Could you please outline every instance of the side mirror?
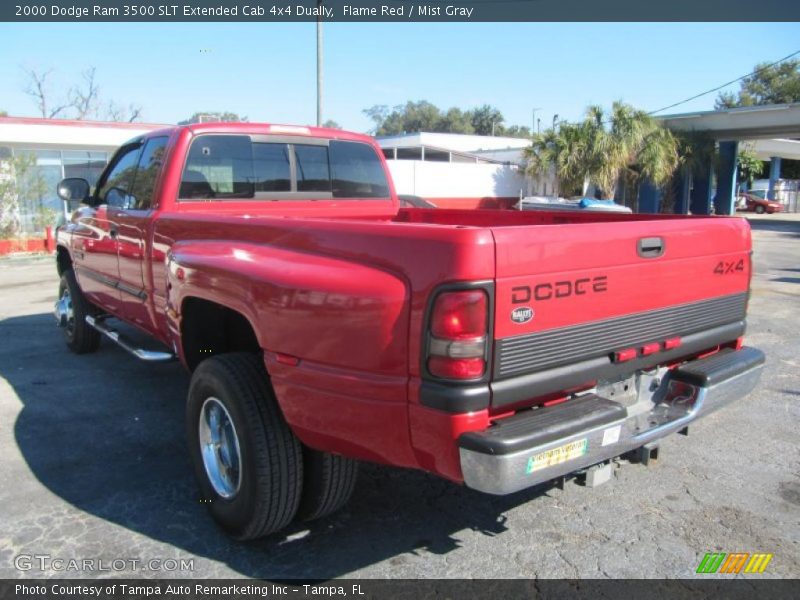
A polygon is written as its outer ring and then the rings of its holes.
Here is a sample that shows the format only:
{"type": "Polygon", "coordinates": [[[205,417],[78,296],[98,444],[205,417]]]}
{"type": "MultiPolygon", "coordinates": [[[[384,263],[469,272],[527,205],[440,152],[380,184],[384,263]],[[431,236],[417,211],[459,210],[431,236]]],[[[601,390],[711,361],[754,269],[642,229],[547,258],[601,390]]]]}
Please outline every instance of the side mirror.
{"type": "Polygon", "coordinates": [[[57,195],[63,200],[70,202],[77,201],[88,204],[89,199],[90,187],[89,183],[85,179],[79,178],[65,178],[57,185],[57,195]]]}

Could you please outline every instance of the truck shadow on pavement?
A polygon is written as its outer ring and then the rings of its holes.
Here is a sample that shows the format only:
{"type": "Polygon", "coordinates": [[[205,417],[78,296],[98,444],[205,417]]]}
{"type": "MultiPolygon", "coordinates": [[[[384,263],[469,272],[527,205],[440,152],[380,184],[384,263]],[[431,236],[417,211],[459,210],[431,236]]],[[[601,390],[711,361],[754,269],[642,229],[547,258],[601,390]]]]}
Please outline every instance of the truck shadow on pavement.
{"type": "Polygon", "coordinates": [[[768,218],[760,219],[748,219],[751,230],[756,231],[766,231],[780,233],[788,237],[800,237],[800,220],[782,219],[772,215],[768,218]]]}
{"type": "MultiPolygon", "coordinates": [[[[293,524],[287,531],[247,544],[232,542],[214,524],[199,499],[185,445],[184,404],[189,378],[179,363],[149,365],[138,362],[105,340],[97,354],[78,356],[68,352],[50,314],[39,314],[0,321],[0,375],[8,382],[23,405],[14,425],[14,437],[29,470],[46,488],[72,506],[63,518],[87,521],[82,512],[109,522],[93,524],[67,546],[74,555],[106,556],[117,548],[136,548],[143,560],[164,555],[164,548],[119,531],[120,526],[176,548],[174,558],[196,556],[194,572],[173,573],[183,577],[228,576],[216,563],[221,563],[242,575],[268,579],[306,578],[323,579],[345,575],[387,560],[373,576],[414,575],[404,567],[411,555],[448,553],[461,545],[459,532],[471,530],[491,537],[505,532],[505,512],[548,491],[542,487],[505,497],[483,495],[423,473],[364,464],[353,500],[342,512],[317,522],[293,524]]],[[[35,542],[46,547],[27,548],[21,525],[6,533],[14,547],[35,553],[65,546],[61,534],[44,530],[35,542]]],[[[35,485],[31,498],[9,490],[0,493],[5,502],[27,503],[20,520],[39,521],[49,509],[37,501],[35,485]]],[[[25,465],[16,465],[14,469],[25,477],[25,465]]]]}

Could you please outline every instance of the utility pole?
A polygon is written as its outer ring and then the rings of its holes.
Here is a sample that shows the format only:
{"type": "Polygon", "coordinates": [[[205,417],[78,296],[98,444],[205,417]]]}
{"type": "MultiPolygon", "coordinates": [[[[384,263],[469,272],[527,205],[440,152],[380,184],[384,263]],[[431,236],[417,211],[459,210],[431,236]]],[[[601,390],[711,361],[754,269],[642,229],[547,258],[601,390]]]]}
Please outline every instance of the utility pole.
{"type": "Polygon", "coordinates": [[[540,132],[541,120],[542,119],[538,118],[536,120],[536,131],[538,135],[540,132]]]}
{"type": "Polygon", "coordinates": [[[317,0],[317,4],[318,10],[316,35],[317,41],[317,126],[321,128],[323,121],[323,37],[321,13],[322,4],[323,0],[317,0]]]}
{"type": "Polygon", "coordinates": [[[531,134],[533,138],[533,135],[536,131],[536,112],[542,109],[540,108],[542,107],[537,107],[532,109],[532,121],[531,134]]]}

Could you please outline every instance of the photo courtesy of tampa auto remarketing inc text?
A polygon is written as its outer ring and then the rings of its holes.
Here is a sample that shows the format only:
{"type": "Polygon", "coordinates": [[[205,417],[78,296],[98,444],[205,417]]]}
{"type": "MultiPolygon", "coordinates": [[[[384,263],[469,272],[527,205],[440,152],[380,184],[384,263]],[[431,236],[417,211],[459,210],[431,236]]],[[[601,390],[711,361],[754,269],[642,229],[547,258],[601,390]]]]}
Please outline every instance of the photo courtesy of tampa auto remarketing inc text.
{"type": "Polygon", "coordinates": [[[0,4],[0,544],[0,600],[230,600],[296,598],[510,600],[626,598],[780,600],[800,594],[800,4],[774,0],[195,0],[18,0],[0,4]]]}

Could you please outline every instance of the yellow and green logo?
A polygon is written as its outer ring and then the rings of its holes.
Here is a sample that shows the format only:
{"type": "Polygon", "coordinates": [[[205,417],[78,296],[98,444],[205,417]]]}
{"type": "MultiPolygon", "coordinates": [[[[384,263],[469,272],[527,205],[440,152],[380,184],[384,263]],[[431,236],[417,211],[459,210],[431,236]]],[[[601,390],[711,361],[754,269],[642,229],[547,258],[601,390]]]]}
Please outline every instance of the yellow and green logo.
{"type": "Polygon", "coordinates": [[[748,573],[763,573],[773,557],[772,553],[706,553],[697,568],[696,573],[703,574],[712,574],[716,573],[727,574],[737,574],[741,572],[748,573]]]}

